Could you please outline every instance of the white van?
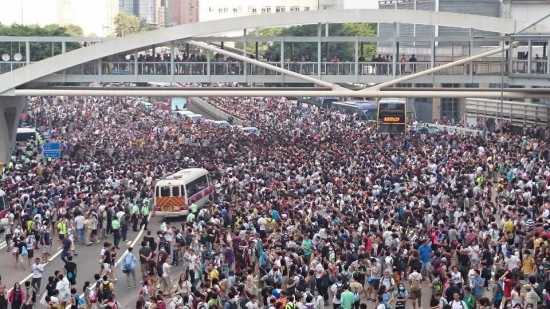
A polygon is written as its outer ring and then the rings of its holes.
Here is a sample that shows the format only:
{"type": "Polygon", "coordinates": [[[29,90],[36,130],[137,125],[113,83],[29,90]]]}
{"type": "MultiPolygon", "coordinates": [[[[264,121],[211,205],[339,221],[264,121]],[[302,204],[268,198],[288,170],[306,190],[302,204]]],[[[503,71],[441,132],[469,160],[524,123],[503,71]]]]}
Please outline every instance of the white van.
{"type": "Polygon", "coordinates": [[[225,121],[214,121],[214,125],[224,128],[228,127],[230,126],[229,122],[225,121]]]}
{"type": "Polygon", "coordinates": [[[244,134],[253,134],[259,136],[260,134],[260,130],[258,128],[254,127],[244,127],[240,129],[244,132],[246,133],[244,134]]]}
{"type": "Polygon", "coordinates": [[[186,116],[190,115],[194,115],[194,113],[190,111],[174,111],[172,112],[175,118],[182,119],[186,119],[186,116]]]}
{"type": "Polygon", "coordinates": [[[192,122],[192,123],[196,123],[200,121],[203,117],[202,115],[198,114],[192,114],[188,115],[185,115],[186,119],[192,122]]]}

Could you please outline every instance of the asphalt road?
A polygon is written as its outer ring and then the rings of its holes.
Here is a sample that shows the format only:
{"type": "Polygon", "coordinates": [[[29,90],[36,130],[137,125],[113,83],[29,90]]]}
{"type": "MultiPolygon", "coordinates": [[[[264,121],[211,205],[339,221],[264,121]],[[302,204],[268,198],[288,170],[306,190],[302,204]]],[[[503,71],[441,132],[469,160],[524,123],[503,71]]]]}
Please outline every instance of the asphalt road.
{"type": "MultiPolygon", "coordinates": [[[[99,270],[99,266],[100,252],[104,242],[90,246],[77,246],[76,249],[78,256],[74,256],[73,260],[77,265],[76,288],[81,296],[85,280],[95,283],[94,276],[99,270]]],[[[19,267],[15,269],[11,253],[6,252],[7,248],[5,242],[0,242],[0,273],[4,282],[10,289],[16,281],[23,285],[26,280],[31,280],[31,275],[30,268],[26,266],[25,272],[19,267]]],[[[132,283],[130,289],[127,288],[126,279],[119,266],[115,266],[115,276],[118,280],[115,284],[115,289],[114,293],[118,302],[125,308],[134,308],[138,293],[141,286],[139,282],[141,275],[139,268],[136,271],[136,279],[138,283],[135,289],[132,283]]],[[[52,250],[52,256],[47,264],[45,264],[45,270],[43,276],[41,294],[43,294],[47,281],[47,277],[52,276],[56,270],[63,270],[64,262],[60,259],[61,250],[52,250]]],[[[128,232],[128,237],[125,242],[121,242],[117,251],[117,263],[130,245],[137,249],[140,248],[140,243],[143,238],[144,231],[134,232],[130,229],[128,232]]],[[[422,308],[429,308],[430,292],[427,283],[423,282],[422,308]]],[[[157,217],[150,218],[149,228],[153,234],[157,231],[163,218],[157,217]]],[[[182,271],[182,265],[172,268],[172,278],[176,281],[182,271]]],[[[363,299],[369,308],[373,308],[376,303],[363,299]]],[[[183,218],[169,220],[178,226],[179,222],[183,222],[183,218]]],[[[37,303],[36,308],[42,309],[46,307],[41,304],[37,303]]],[[[407,307],[412,309],[412,303],[408,300],[407,307]]],[[[112,236],[108,235],[110,237],[106,241],[113,242],[112,236]]],[[[58,248],[57,244],[53,247],[58,248]]],[[[407,281],[406,286],[409,287],[407,281]]]]}
{"type": "MultiPolygon", "coordinates": [[[[76,288],[81,295],[85,280],[95,283],[94,276],[98,272],[100,268],[99,264],[100,254],[104,241],[113,242],[113,237],[109,234],[107,239],[91,246],[87,246],[77,245],[75,249],[78,256],[74,256],[73,260],[77,265],[76,288]]],[[[11,253],[7,252],[6,242],[0,242],[0,273],[3,282],[8,288],[12,288],[15,283],[20,282],[21,286],[27,280],[31,280],[32,277],[30,268],[25,264],[26,270],[22,270],[20,266],[15,269],[11,253]]],[[[128,289],[126,283],[126,275],[122,273],[120,267],[115,266],[115,276],[118,280],[115,284],[115,292],[116,298],[124,308],[134,308],[138,292],[141,287],[139,283],[141,276],[138,264],[138,269],[136,269],[136,278],[138,282],[137,288],[132,287],[128,289]]],[[[47,277],[52,276],[56,270],[63,270],[64,262],[60,259],[61,250],[57,250],[58,243],[54,243],[52,250],[52,256],[47,264],[45,264],[42,282],[41,294],[43,294],[47,281],[47,277]]],[[[130,245],[139,250],[144,233],[142,229],[138,232],[133,232],[130,228],[125,242],[120,242],[120,248],[117,252],[117,263],[130,245]]],[[[149,228],[154,234],[159,227],[162,219],[158,217],[151,217],[149,224],[149,228]]],[[[36,308],[46,308],[42,304],[37,304],[36,308]]],[[[35,252],[35,258],[38,253],[42,254],[40,249],[35,252]]],[[[176,274],[180,272],[176,267],[175,270],[176,274]]]]}

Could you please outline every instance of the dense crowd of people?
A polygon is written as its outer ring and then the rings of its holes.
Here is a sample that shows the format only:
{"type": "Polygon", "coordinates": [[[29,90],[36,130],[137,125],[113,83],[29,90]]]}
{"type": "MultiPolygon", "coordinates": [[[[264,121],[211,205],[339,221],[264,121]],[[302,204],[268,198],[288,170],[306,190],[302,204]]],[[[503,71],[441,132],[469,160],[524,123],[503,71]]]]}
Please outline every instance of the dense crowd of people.
{"type": "Polygon", "coordinates": [[[137,301],[123,308],[178,309],[321,309],[332,304],[334,309],[396,308],[469,309],[484,307],[540,308],[550,301],[548,242],[550,207],[547,182],[550,176],[548,145],[544,140],[508,133],[496,133],[481,137],[435,134],[378,135],[374,125],[361,122],[358,117],[309,106],[298,107],[284,98],[205,98],[209,103],[228,112],[245,125],[259,128],[260,135],[246,134],[238,126],[221,127],[209,122],[189,124],[167,112],[148,108],[134,98],[31,98],[27,123],[36,123],[46,141],[60,141],[63,149],[61,160],[43,159],[38,145],[32,142],[18,148],[4,170],[1,187],[9,197],[11,207],[5,234],[16,267],[33,270],[33,279],[9,289],[0,284],[0,308],[30,308],[39,301],[49,308],[98,308],[123,309],[114,292],[120,289],[115,267],[120,267],[128,287],[137,287],[137,301]],[[181,222],[164,222],[159,226],[148,226],[156,179],[192,165],[208,169],[216,187],[210,203],[181,222]],[[77,280],[78,247],[103,242],[99,272],[94,277],[77,280]],[[127,248],[117,258],[117,250],[129,229],[149,228],[138,248],[127,248]],[[52,270],[44,267],[52,248],[62,247],[63,270],[52,270]],[[40,286],[43,272],[52,273],[45,287],[40,286]],[[422,295],[429,298],[429,304],[422,303],[422,295]]]}

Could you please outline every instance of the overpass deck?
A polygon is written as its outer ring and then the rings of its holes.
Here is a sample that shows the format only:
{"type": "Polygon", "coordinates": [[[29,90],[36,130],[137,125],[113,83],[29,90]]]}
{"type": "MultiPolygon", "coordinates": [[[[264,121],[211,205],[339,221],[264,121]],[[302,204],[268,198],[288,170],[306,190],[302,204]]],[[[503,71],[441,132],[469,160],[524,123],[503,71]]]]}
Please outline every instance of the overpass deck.
{"type": "MultiPolygon", "coordinates": [[[[226,45],[225,51],[256,59],[262,59],[263,55],[259,54],[259,44],[278,46],[277,62],[267,58],[262,63],[331,83],[348,83],[369,84],[382,83],[404,76],[443,66],[450,63],[502,45],[515,43],[508,52],[476,60],[411,79],[412,83],[440,84],[444,83],[461,84],[502,84],[550,87],[550,60],[547,56],[547,47],[550,40],[550,35],[541,35],[530,37],[495,36],[483,38],[473,36],[461,37],[401,37],[397,35],[391,38],[379,37],[322,37],[196,37],[191,40],[204,44],[221,45],[223,51],[225,42],[242,43],[247,47],[240,50],[226,45]],[[336,61],[326,61],[340,55],[331,55],[325,52],[331,44],[347,45],[348,56],[336,61]],[[305,55],[294,54],[294,47],[318,45],[308,57],[311,61],[295,61],[305,55]],[[364,61],[365,45],[377,46],[379,52],[384,51],[384,57],[375,57],[370,61],[364,61]],[[256,48],[250,48],[247,43],[255,43],[256,48]],[[540,51],[540,57],[526,57],[526,55],[537,55],[540,51]]],[[[144,83],[148,82],[167,83],[210,83],[229,82],[251,84],[273,83],[277,84],[304,83],[300,76],[293,76],[251,63],[247,63],[196,46],[191,52],[189,46],[191,41],[167,41],[159,46],[146,46],[72,66],[66,65],[61,69],[35,79],[32,83],[88,83],[95,82],[118,83],[144,83]],[[203,61],[183,61],[190,58],[203,61]]],[[[0,61],[0,75],[18,71],[27,66],[34,67],[45,60],[33,62],[31,38],[0,37],[0,43],[5,42],[13,43],[25,39],[27,48],[19,61],[0,61]]],[[[62,54],[55,57],[67,56],[79,50],[64,54],[66,45],[80,39],[86,42],[88,38],[52,38],[52,42],[62,44],[62,54]]],[[[124,38],[114,38],[83,45],[80,49],[87,49],[124,38]]],[[[38,38],[42,42],[47,42],[48,38],[38,38]]]]}
{"type": "MultiPolygon", "coordinates": [[[[197,82],[204,83],[225,82],[248,83],[301,83],[301,80],[265,68],[239,62],[169,62],[108,62],[98,61],[83,64],[41,78],[36,82],[66,82],[70,83],[81,82],[102,82],[125,83],[156,82],[166,83],[179,82],[197,82]]],[[[397,76],[408,75],[450,63],[451,61],[402,63],[380,62],[364,61],[366,62],[266,62],[270,65],[335,83],[379,83],[392,80],[397,76]]],[[[524,60],[513,60],[510,75],[507,62],[490,61],[475,61],[470,64],[452,67],[412,80],[417,83],[500,83],[504,74],[505,83],[511,78],[536,78],[549,85],[550,76],[547,63],[532,63],[530,74],[528,68],[529,64],[524,60]]],[[[27,65],[24,62],[0,62],[0,75],[27,65]]]]}

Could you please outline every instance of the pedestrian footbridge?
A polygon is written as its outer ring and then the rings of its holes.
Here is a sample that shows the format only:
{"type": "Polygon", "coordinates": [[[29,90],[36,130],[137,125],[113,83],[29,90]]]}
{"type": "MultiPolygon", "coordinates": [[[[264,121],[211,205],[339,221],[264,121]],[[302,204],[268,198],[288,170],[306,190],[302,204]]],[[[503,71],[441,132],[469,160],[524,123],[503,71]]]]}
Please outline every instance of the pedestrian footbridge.
{"type": "Polygon", "coordinates": [[[366,84],[387,82],[396,78],[429,70],[429,74],[417,74],[409,81],[416,83],[505,83],[510,84],[525,83],[542,86],[550,86],[547,47],[550,36],[539,36],[550,31],[539,25],[530,25],[526,22],[509,19],[443,12],[395,10],[332,10],[278,13],[276,18],[265,14],[177,26],[120,38],[46,38],[0,37],[0,43],[10,43],[10,51],[17,50],[19,56],[9,55],[0,64],[0,94],[10,95],[10,91],[27,84],[104,82],[123,83],[155,82],[160,83],[191,82],[205,83],[228,82],[255,84],[312,83],[313,79],[331,83],[355,83],[366,84]],[[393,37],[332,37],[328,30],[331,23],[338,23],[344,20],[350,23],[381,23],[394,25],[393,37]],[[401,23],[464,28],[469,30],[469,35],[460,37],[408,37],[399,35],[401,23]],[[299,24],[318,24],[318,35],[311,37],[261,37],[246,30],[299,24]],[[32,45],[37,40],[58,46],[62,53],[40,61],[32,61],[32,45]],[[258,52],[258,44],[278,45],[280,52],[276,57],[263,58],[258,52]],[[349,46],[353,52],[351,56],[343,57],[333,53],[327,55],[328,45],[349,46]],[[309,55],[296,55],[294,51],[301,44],[316,44],[317,48],[309,55]],[[364,53],[365,45],[376,46],[381,56],[369,59],[364,53]],[[229,31],[245,31],[242,37],[232,38],[212,35],[229,31]],[[540,35],[513,35],[526,28],[534,31],[540,35]],[[67,45],[76,43],[86,46],[67,52],[67,45]],[[471,59],[454,67],[448,64],[465,58],[471,59]],[[230,42],[242,43],[243,49],[230,48],[230,42]],[[492,50],[486,57],[471,57],[492,50]]]}
{"type": "MultiPolygon", "coordinates": [[[[292,83],[311,84],[333,89],[330,95],[343,97],[354,96],[358,97],[381,96],[383,91],[375,92],[396,83],[461,84],[481,84],[550,86],[550,65],[547,52],[550,30],[541,25],[510,19],[443,12],[396,10],[323,10],[266,14],[182,25],[120,38],[0,37],[0,99],[0,162],[8,160],[14,146],[16,131],[25,102],[25,95],[52,95],[52,85],[97,82],[128,83],[201,83],[286,84],[292,83]],[[330,36],[330,23],[355,23],[389,24],[393,26],[393,35],[381,37],[330,36]],[[468,29],[467,35],[459,37],[408,37],[400,34],[401,24],[409,24],[450,27],[468,29]],[[317,35],[306,37],[259,37],[255,29],[305,24],[317,25],[317,35]],[[377,84],[371,92],[344,90],[336,84],[377,84]],[[279,46],[278,54],[263,58],[259,51],[261,43],[279,46]],[[243,36],[235,38],[212,35],[243,30],[243,36]],[[310,52],[306,55],[296,52],[302,44],[309,44],[310,52]],[[365,46],[377,49],[378,56],[370,58],[365,46]],[[51,44],[51,57],[43,57],[44,46],[51,44]],[[230,42],[242,43],[242,49],[229,48],[230,42]],[[347,56],[340,55],[338,49],[348,49],[347,56]],[[37,46],[41,47],[41,57],[34,55],[37,46]],[[329,49],[334,43],[339,47],[329,49]]],[[[127,95],[129,91],[110,92],[100,87],[89,90],[66,90],[67,95],[127,95]]],[[[510,93],[502,91],[502,97],[520,98],[527,93],[510,93]]],[[[240,95],[259,95],[256,91],[243,91],[240,95]]],[[[310,96],[318,96],[320,91],[311,91],[310,96]]],[[[440,96],[452,96],[458,94],[432,94],[440,96]]],[[[496,97],[495,93],[487,93],[485,97],[496,97]]],[[[283,95],[277,90],[268,95],[283,95]]],[[[182,92],[165,93],[180,96],[182,92]]],[[[218,96],[230,95],[219,91],[218,96]]],[[[186,96],[198,96],[190,92],[186,96]]],[[[424,97],[431,94],[415,94],[424,97]]]]}

